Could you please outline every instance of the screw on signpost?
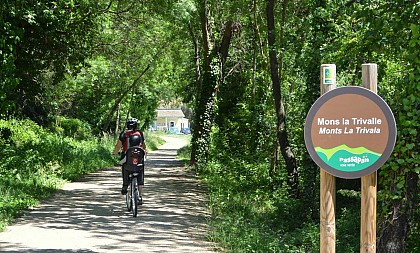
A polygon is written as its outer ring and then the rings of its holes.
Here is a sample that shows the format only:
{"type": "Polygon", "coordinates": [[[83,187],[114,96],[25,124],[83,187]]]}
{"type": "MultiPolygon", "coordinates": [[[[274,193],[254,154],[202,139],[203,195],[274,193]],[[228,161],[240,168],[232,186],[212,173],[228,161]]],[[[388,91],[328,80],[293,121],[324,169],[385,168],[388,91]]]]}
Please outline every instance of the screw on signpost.
{"type": "MultiPolygon", "coordinates": [[[[336,232],[335,219],[335,212],[336,190],[336,181],[335,177],[324,170],[325,169],[320,168],[320,238],[320,253],[334,253],[335,251],[336,232]]],[[[335,64],[322,64],[321,67],[321,95],[327,92],[336,88],[336,68],[335,64]]]]}
{"type": "MultiPolygon", "coordinates": [[[[366,176],[361,177],[361,215],[360,238],[360,253],[369,253],[376,252],[376,220],[377,188],[377,173],[376,171],[366,176]]],[[[362,86],[370,90],[375,93],[377,93],[377,64],[362,64],[362,86]]]]}

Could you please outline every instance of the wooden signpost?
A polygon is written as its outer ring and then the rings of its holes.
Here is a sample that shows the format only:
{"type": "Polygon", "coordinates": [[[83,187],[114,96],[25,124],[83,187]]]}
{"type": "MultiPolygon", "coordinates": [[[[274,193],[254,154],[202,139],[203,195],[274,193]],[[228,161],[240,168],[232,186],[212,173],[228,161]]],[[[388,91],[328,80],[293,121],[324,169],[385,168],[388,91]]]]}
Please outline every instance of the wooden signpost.
{"type": "MultiPolygon", "coordinates": [[[[360,239],[360,253],[371,252],[376,252],[376,225],[377,183],[377,173],[376,171],[366,176],[362,176],[361,181],[361,216],[360,239]]],[[[375,93],[377,93],[377,64],[362,64],[362,86],[370,90],[375,93]]]]}
{"type": "Polygon", "coordinates": [[[313,105],[308,113],[305,124],[305,143],[311,157],[320,167],[320,253],[334,253],[336,236],[335,215],[335,177],[351,179],[356,178],[361,178],[361,210],[360,253],[376,252],[376,186],[377,182],[376,171],[384,164],[391,154],[396,140],[396,128],[394,116],[385,101],[376,94],[377,86],[377,64],[363,64],[362,69],[362,87],[350,86],[336,88],[335,65],[331,64],[321,65],[321,96],[313,105]]]}
{"type": "MultiPolygon", "coordinates": [[[[320,252],[331,253],[335,253],[336,229],[335,221],[336,195],[336,181],[335,177],[324,170],[325,169],[320,168],[320,252]]],[[[335,64],[325,64],[321,66],[321,84],[320,88],[321,92],[321,95],[336,88],[336,68],[335,64]],[[329,83],[325,82],[326,78],[333,80],[329,83]]]]}

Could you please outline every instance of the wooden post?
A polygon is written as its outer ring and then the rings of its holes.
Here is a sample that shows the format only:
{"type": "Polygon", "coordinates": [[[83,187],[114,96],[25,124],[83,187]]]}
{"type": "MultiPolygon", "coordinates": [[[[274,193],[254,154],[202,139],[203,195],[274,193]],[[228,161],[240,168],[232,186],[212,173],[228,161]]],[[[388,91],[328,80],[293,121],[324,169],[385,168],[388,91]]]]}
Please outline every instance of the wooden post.
{"type": "MultiPolygon", "coordinates": [[[[376,252],[376,224],[377,184],[377,173],[376,171],[371,174],[361,178],[361,216],[360,239],[360,253],[369,253],[376,252]]],[[[362,64],[362,86],[376,93],[377,93],[377,64],[362,64]]]]}
{"type": "MultiPolygon", "coordinates": [[[[335,214],[336,190],[336,182],[335,177],[330,174],[321,168],[320,169],[320,253],[335,253],[336,247],[336,237],[335,214]]],[[[331,90],[336,88],[336,68],[335,64],[322,64],[321,67],[321,95],[331,90]]]]}

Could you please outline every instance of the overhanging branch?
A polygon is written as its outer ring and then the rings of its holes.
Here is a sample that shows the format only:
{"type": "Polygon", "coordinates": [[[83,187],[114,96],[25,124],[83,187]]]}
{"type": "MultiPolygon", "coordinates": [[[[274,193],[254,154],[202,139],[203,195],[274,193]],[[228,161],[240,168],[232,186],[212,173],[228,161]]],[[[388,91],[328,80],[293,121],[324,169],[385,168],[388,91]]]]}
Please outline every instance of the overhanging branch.
{"type": "Polygon", "coordinates": [[[149,70],[150,66],[150,64],[149,63],[146,67],[127,89],[116,99],[113,107],[108,115],[106,123],[103,128],[102,130],[104,133],[107,129],[108,130],[111,120],[118,107],[121,102],[126,96],[129,92],[130,90],[134,89],[137,84],[142,76],[149,70]]]}

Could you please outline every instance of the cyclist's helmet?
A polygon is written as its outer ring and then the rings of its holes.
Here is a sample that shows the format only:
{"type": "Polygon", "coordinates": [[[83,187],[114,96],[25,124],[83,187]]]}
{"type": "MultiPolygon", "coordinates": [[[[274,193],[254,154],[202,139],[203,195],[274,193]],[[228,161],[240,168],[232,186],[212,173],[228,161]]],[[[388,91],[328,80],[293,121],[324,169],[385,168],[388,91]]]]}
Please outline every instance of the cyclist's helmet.
{"type": "Polygon", "coordinates": [[[136,130],[137,128],[137,124],[138,120],[135,118],[128,118],[126,121],[126,125],[127,129],[132,130],[136,130]]]}

